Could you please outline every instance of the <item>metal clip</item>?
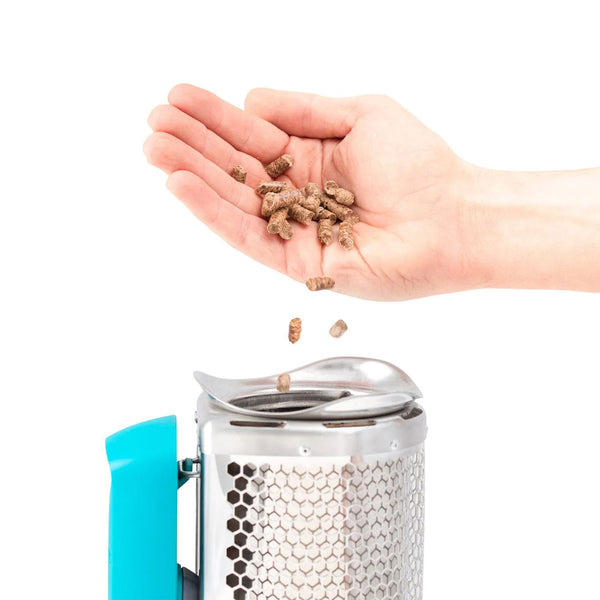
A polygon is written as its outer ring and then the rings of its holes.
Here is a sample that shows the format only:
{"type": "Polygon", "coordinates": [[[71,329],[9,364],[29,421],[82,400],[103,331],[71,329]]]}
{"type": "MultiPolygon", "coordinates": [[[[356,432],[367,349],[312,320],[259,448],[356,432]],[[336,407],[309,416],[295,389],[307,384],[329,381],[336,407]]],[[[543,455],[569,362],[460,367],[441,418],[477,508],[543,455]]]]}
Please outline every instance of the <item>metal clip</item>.
{"type": "Polygon", "coordinates": [[[194,458],[186,458],[178,461],[178,476],[179,488],[190,479],[199,479],[201,476],[201,466],[200,457],[194,458]]]}

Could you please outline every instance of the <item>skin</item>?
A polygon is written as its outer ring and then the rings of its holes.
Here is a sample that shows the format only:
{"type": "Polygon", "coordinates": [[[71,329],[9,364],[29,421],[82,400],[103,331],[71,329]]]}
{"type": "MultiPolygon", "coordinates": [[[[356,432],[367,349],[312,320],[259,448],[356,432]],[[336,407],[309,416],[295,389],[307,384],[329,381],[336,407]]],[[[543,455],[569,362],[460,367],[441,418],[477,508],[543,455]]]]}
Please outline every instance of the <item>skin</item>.
{"type": "Polygon", "coordinates": [[[492,171],[471,165],[454,154],[444,141],[389,97],[371,96],[335,99],[300,93],[258,89],[249,92],[243,111],[207,91],[182,83],[171,90],[167,105],[156,106],[148,119],[153,132],[143,146],[149,162],[168,173],[167,187],[205,224],[238,250],[300,282],[317,275],[331,275],[336,281],[335,291],[372,300],[400,300],[482,287],[549,288],[600,291],[600,169],[560,173],[516,173],[492,171]],[[281,177],[300,187],[312,180],[320,185],[331,178],[355,193],[359,222],[355,227],[355,249],[347,252],[336,243],[326,247],[317,240],[315,224],[307,227],[294,223],[294,236],[289,242],[268,233],[260,212],[261,200],[253,191],[258,182],[269,179],[262,167],[285,152],[295,157],[294,166],[281,177]],[[235,182],[228,173],[238,163],[248,170],[246,185],[235,182]]]}

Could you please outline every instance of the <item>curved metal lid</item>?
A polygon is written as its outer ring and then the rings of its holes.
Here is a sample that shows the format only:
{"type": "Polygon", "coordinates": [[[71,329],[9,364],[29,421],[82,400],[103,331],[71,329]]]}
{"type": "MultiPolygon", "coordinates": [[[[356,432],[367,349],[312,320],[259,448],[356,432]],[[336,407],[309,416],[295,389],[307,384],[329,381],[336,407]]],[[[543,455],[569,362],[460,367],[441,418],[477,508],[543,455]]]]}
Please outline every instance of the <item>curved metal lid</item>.
{"type": "Polygon", "coordinates": [[[232,412],[249,416],[312,420],[329,419],[348,419],[381,416],[399,411],[413,401],[423,396],[412,380],[401,370],[390,363],[374,359],[354,357],[338,357],[315,362],[289,372],[291,381],[289,392],[281,393],[276,390],[278,375],[252,379],[222,379],[200,372],[195,372],[194,377],[214,402],[222,408],[232,412]]]}

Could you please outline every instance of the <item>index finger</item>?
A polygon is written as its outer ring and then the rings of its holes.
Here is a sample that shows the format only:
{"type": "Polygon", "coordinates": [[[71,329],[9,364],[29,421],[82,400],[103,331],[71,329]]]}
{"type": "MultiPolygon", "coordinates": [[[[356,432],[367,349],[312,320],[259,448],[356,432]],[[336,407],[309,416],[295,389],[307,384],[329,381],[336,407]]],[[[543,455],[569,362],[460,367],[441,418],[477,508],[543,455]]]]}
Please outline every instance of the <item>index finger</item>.
{"type": "Polygon", "coordinates": [[[179,84],[173,88],[169,94],[169,103],[201,122],[209,129],[228,142],[238,150],[255,157],[263,163],[269,162],[283,153],[289,141],[289,136],[277,127],[261,118],[251,114],[228,103],[206,90],[187,84],[179,84]]]}

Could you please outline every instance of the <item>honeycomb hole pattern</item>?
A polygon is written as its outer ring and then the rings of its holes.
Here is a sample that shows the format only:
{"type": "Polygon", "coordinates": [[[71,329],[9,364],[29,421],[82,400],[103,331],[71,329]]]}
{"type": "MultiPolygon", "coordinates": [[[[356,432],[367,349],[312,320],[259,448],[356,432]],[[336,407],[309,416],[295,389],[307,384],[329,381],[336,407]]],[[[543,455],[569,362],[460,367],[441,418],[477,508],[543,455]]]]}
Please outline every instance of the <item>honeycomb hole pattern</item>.
{"type": "Polygon", "coordinates": [[[387,460],[364,461],[360,459],[348,464],[263,464],[258,467],[253,464],[228,463],[227,470],[232,482],[226,497],[233,510],[226,524],[234,542],[225,551],[231,563],[231,571],[225,578],[235,600],[422,600],[424,477],[424,455],[421,449],[413,454],[387,460]]]}

